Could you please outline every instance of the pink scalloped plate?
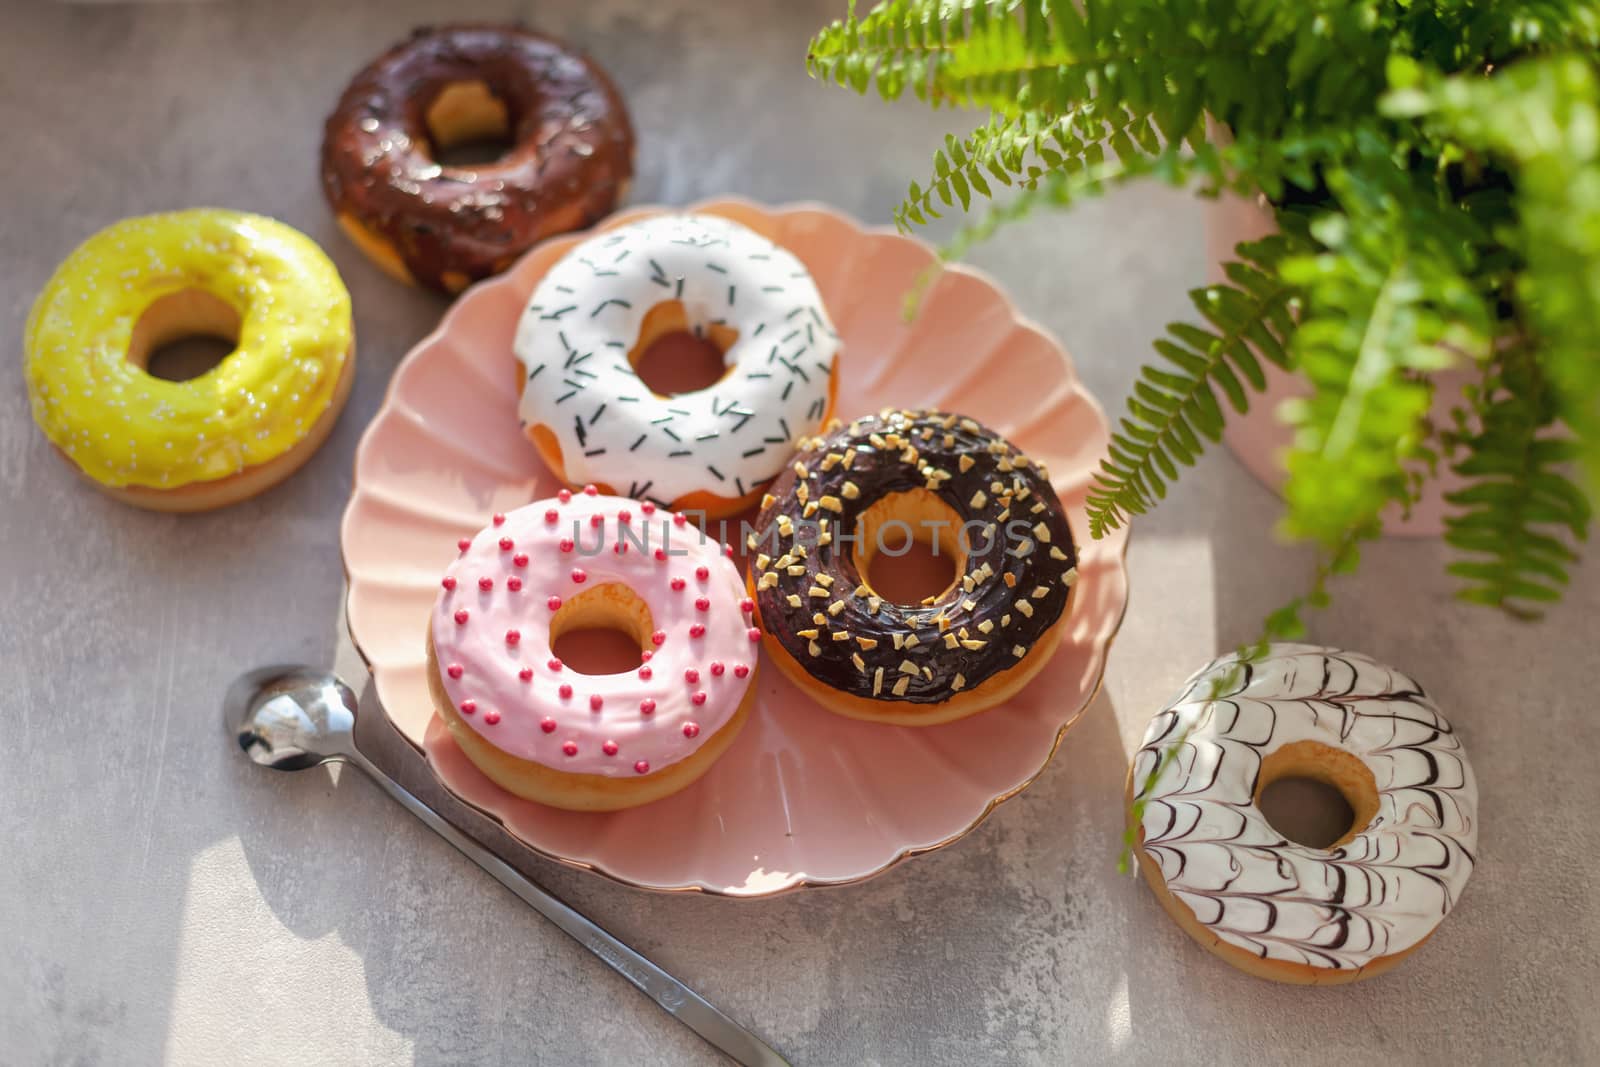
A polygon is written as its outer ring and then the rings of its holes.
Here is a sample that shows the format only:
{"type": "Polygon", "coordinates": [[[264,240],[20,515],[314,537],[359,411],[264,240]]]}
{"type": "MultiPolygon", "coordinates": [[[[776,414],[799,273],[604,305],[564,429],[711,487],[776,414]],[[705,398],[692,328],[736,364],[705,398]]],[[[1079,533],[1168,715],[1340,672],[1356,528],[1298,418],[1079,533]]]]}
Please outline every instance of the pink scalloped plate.
{"type": "MultiPolygon", "coordinates": [[[[430,606],[459,537],[477,532],[490,515],[554,493],[560,486],[519,432],[512,336],[522,308],[541,275],[584,235],[563,236],[534,248],[507,274],[470,288],[397,368],[384,404],[362,438],[342,530],[351,635],[370,666],[383,709],[453,793],[498,820],[519,840],[547,857],[643,888],[749,897],[863,880],[905,858],[955,841],[1043,772],[1064,733],[1092,702],[1126,604],[1125,533],[1089,542],[1082,512],[1094,469],[1109,440],[1106,421],[1058,342],[1021,317],[993,282],[966,268],[947,269],[928,289],[915,322],[902,321],[903,296],[934,257],[926,245],[810,204],[775,209],[720,198],[687,209],[733,217],[791,249],[812,272],[843,339],[838,415],[846,419],[887,406],[944,408],[979,418],[1048,466],[1080,544],[1080,573],[1062,646],[1039,676],[1009,703],[955,724],[916,729],[857,722],[824,711],[767,664],[750,721],[726,754],[692,787],[659,803],[612,814],[573,814],[520,800],[494,786],[465,758],[433,714],[426,677],[425,632],[430,606]]],[[[667,210],[649,206],[618,213],[602,229],[667,210]]]]}

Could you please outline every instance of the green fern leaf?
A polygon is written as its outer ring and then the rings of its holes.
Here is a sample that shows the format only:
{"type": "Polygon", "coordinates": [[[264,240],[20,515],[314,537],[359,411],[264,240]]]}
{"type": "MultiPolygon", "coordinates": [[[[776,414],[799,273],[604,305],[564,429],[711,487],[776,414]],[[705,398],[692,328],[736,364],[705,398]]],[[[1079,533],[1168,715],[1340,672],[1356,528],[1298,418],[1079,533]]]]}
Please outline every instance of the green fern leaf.
{"type": "Polygon", "coordinates": [[[1156,349],[1175,369],[1145,367],[1128,403],[1129,412],[1087,497],[1091,537],[1097,537],[1124,524],[1130,516],[1145,513],[1179,472],[1174,463],[1191,466],[1203,450],[1202,438],[1218,440],[1223,420],[1213,388],[1220,388],[1235,408],[1244,412],[1249,404],[1241,376],[1255,389],[1265,388],[1265,379],[1249,343],[1252,335],[1265,335],[1271,342],[1262,355],[1282,364],[1286,339],[1280,327],[1296,299],[1295,289],[1277,277],[1276,266],[1289,252],[1288,240],[1279,236],[1237,248],[1240,260],[1230,265],[1229,275],[1244,284],[1213,286],[1191,292],[1191,299],[1211,329],[1178,322],[1168,327],[1168,337],[1156,343],[1156,349]]]}

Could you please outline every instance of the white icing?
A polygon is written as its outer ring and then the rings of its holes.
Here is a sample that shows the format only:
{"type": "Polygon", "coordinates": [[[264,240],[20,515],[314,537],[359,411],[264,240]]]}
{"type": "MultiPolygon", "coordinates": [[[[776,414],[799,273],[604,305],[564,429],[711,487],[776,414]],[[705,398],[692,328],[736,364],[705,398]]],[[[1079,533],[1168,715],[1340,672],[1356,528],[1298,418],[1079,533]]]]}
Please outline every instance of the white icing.
{"type": "Polygon", "coordinates": [[[1213,702],[1212,685],[1238,663],[1236,655],[1218,659],[1191,678],[1178,698],[1152,721],[1133,765],[1134,782],[1142,788],[1165,748],[1187,730],[1189,735],[1152,788],[1142,818],[1145,852],[1159,864],[1167,888],[1222,940],[1266,957],[1333,969],[1355,968],[1405,949],[1426,938],[1457,900],[1475,863],[1477,786],[1457,735],[1415,681],[1360,654],[1302,645],[1278,644],[1251,664],[1213,702]],[[1269,824],[1253,801],[1262,759],[1288,743],[1311,740],[1351,752],[1372,771],[1379,793],[1379,810],[1370,825],[1344,846],[1328,851],[1290,843],[1269,824]]]}
{"type": "Polygon", "coordinates": [[[801,438],[816,432],[826,412],[838,338],[808,271],[790,252],[739,224],[714,216],[669,214],[600,233],[573,248],[538,285],[519,323],[513,347],[527,374],[519,411],[524,427],[541,423],[556,434],[571,483],[605,482],[621,495],[671,502],[699,489],[726,498],[745,496],[776,475],[801,438]],[[731,372],[707,389],[666,398],[651,393],[630,366],[627,353],[636,345],[645,316],[655,304],[680,299],[695,333],[721,323],[739,334],[724,356],[731,372]]]}

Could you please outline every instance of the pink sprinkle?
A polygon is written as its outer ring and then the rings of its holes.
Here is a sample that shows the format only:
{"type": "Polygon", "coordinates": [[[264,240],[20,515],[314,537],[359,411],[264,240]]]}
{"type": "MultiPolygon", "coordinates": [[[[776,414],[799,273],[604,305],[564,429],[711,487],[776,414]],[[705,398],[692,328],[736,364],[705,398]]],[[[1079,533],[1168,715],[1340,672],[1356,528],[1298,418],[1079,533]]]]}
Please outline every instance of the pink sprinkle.
{"type": "Polygon", "coordinates": [[[734,554],[734,549],[731,543],[724,543],[723,547],[725,555],[729,558],[733,558],[734,554]]]}
{"type": "Polygon", "coordinates": [[[560,502],[564,504],[570,502],[572,495],[569,489],[563,488],[558,491],[557,496],[560,502]]]}
{"type": "Polygon", "coordinates": [[[760,642],[762,635],[762,631],[756,627],[750,627],[747,632],[747,636],[751,642],[760,642]]]}
{"type": "Polygon", "coordinates": [[[700,675],[698,670],[692,667],[685,670],[685,680],[691,684],[699,682],[700,675]]]}
{"type": "Polygon", "coordinates": [[[561,552],[566,553],[573,551],[575,544],[571,538],[562,538],[559,542],[559,548],[561,552]]]}
{"type": "Polygon", "coordinates": [[[514,646],[520,643],[521,637],[520,631],[516,629],[508,629],[505,635],[506,644],[514,646]]]}
{"type": "Polygon", "coordinates": [[[518,674],[519,679],[524,682],[531,682],[534,675],[533,669],[524,667],[520,670],[518,674]]]}
{"type": "Polygon", "coordinates": [[[578,747],[576,742],[570,740],[563,743],[562,750],[566,756],[572,757],[578,755],[578,747]]]}
{"type": "Polygon", "coordinates": [[[545,511],[545,523],[553,525],[559,522],[559,510],[552,508],[545,511]]]}
{"type": "Polygon", "coordinates": [[[604,518],[601,514],[596,514],[591,517],[590,524],[593,528],[598,528],[604,525],[604,518]]]}
{"type": "Polygon", "coordinates": [[[474,700],[470,699],[466,699],[461,702],[459,706],[460,710],[463,714],[470,715],[476,711],[476,704],[474,700]]]}
{"type": "Polygon", "coordinates": [[[637,773],[642,775],[648,773],[650,768],[648,761],[640,760],[635,763],[634,768],[637,773]]]}
{"type": "Polygon", "coordinates": [[[553,718],[547,717],[540,722],[541,730],[545,733],[553,733],[557,728],[557,723],[553,718]]]}
{"type": "Polygon", "coordinates": [[[552,611],[558,610],[563,602],[559,596],[553,595],[547,599],[547,607],[552,611]]]}
{"type": "Polygon", "coordinates": [[[750,613],[755,610],[755,604],[754,599],[746,598],[741,601],[741,609],[743,612],[750,613]]]}
{"type": "Polygon", "coordinates": [[[734,670],[735,676],[742,679],[748,676],[750,669],[748,665],[741,663],[735,665],[734,670]]]}
{"type": "Polygon", "coordinates": [[[649,698],[642,699],[639,706],[642,714],[649,715],[655,711],[656,704],[654,700],[649,698]]]}
{"type": "Polygon", "coordinates": [[[719,661],[713,661],[710,665],[710,671],[713,676],[718,677],[722,676],[725,672],[725,666],[719,661]]]}
{"type": "Polygon", "coordinates": [[[710,602],[709,598],[703,596],[696,599],[695,604],[696,609],[702,612],[708,611],[710,606],[710,602]]]}
{"type": "Polygon", "coordinates": [[[710,572],[708,568],[702,565],[696,568],[695,575],[697,579],[702,582],[708,580],[710,572]]]}
{"type": "Polygon", "coordinates": [[[561,659],[552,657],[547,664],[550,670],[559,672],[563,666],[561,659]]]}
{"type": "Polygon", "coordinates": [[[559,696],[563,699],[570,699],[573,691],[571,684],[562,684],[558,690],[559,696]]]}
{"type": "Polygon", "coordinates": [[[665,549],[657,547],[654,551],[653,555],[657,561],[664,562],[668,559],[668,555],[665,549]]]}
{"type": "Polygon", "coordinates": [[[441,583],[442,587],[446,590],[455,590],[458,581],[452,576],[447,575],[442,578],[441,583]]]}
{"type": "Polygon", "coordinates": [[[529,557],[526,553],[517,553],[513,558],[512,563],[519,568],[524,568],[528,565],[529,557]]]}
{"type": "Polygon", "coordinates": [[[691,701],[694,705],[699,706],[704,705],[707,700],[707,694],[703,691],[696,691],[691,697],[691,701]]]}
{"type": "Polygon", "coordinates": [[[620,748],[614,740],[606,740],[602,745],[602,750],[606,756],[615,756],[620,748]]]}
{"type": "Polygon", "coordinates": [[[583,569],[579,568],[574,568],[571,572],[570,576],[572,581],[580,584],[586,581],[587,575],[583,569]]]}
{"type": "Polygon", "coordinates": [[[596,486],[592,484],[586,484],[583,489],[584,494],[592,497],[597,495],[598,491],[596,486]]]}
{"type": "Polygon", "coordinates": [[[453,679],[458,679],[462,677],[464,673],[464,669],[460,663],[451,663],[446,670],[449,677],[453,679]]]}
{"type": "Polygon", "coordinates": [[[630,522],[632,517],[631,512],[626,509],[618,511],[617,518],[619,524],[626,524],[630,522]]]}
{"type": "Polygon", "coordinates": [[[649,649],[645,649],[641,651],[641,662],[648,662],[653,656],[653,651],[649,649]]]}
{"type": "Polygon", "coordinates": [[[478,583],[480,590],[487,591],[493,589],[493,579],[487,576],[483,576],[479,578],[478,583]]]}
{"type": "Polygon", "coordinates": [[[485,723],[491,725],[497,724],[501,718],[499,711],[492,710],[485,712],[484,719],[485,723]]]}
{"type": "Polygon", "coordinates": [[[653,514],[656,510],[656,505],[651,501],[646,500],[641,502],[640,507],[642,512],[646,515],[653,514]]]}
{"type": "Polygon", "coordinates": [[[675,577],[670,580],[670,586],[673,591],[682,591],[686,586],[686,580],[680,577],[675,577]]]}
{"type": "Polygon", "coordinates": [[[598,694],[592,694],[589,699],[589,704],[592,711],[600,711],[603,705],[603,697],[598,694]]]}
{"type": "MultiPolygon", "coordinates": [[[[693,738],[697,737],[700,731],[700,727],[695,723],[691,721],[684,724],[682,731],[685,737],[689,738],[693,738]]],[[[702,696],[704,694],[696,694],[702,696]]],[[[704,701],[696,701],[699,703],[704,701]]]]}
{"type": "Polygon", "coordinates": [[[458,542],[458,549],[464,552],[471,547],[471,538],[461,538],[458,542]]]}
{"type": "Polygon", "coordinates": [[[513,575],[508,577],[506,582],[508,590],[512,592],[517,592],[521,590],[523,582],[519,576],[513,575]]]}
{"type": "Polygon", "coordinates": [[[686,516],[681,513],[676,513],[673,517],[673,521],[674,525],[681,527],[685,525],[687,521],[686,516]]]}
{"type": "Polygon", "coordinates": [[[653,674],[652,668],[647,665],[640,667],[638,671],[638,677],[644,680],[649,680],[653,674]]]}
{"type": "Polygon", "coordinates": [[[690,626],[689,634],[691,638],[700,638],[704,636],[706,629],[704,625],[699,623],[695,623],[690,626]]]}
{"type": "Polygon", "coordinates": [[[613,545],[613,550],[615,554],[620,555],[624,554],[628,551],[629,543],[625,541],[619,541],[613,545]]]}
{"type": "Polygon", "coordinates": [[[659,646],[663,644],[666,639],[666,635],[664,631],[660,630],[656,630],[652,635],[651,640],[654,645],[659,646]]]}
{"type": "Polygon", "coordinates": [[[502,513],[495,513],[492,517],[493,525],[497,527],[503,525],[506,520],[506,516],[502,513]]]}
{"type": "Polygon", "coordinates": [[[500,550],[509,551],[514,547],[514,543],[510,537],[502,537],[498,542],[500,550]]]}
{"type": "Polygon", "coordinates": [[[469,613],[465,608],[457,610],[454,614],[454,618],[458,625],[463,625],[468,621],[469,613]]]}

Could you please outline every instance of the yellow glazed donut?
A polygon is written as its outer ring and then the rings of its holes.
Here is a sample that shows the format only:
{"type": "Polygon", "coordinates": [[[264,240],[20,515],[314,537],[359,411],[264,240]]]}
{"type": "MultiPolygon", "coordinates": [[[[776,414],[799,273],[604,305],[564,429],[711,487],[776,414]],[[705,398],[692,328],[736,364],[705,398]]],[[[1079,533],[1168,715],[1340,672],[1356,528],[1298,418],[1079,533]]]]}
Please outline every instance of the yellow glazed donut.
{"type": "Polygon", "coordinates": [[[354,368],[354,338],[350,298],[334,265],[308,237],[270,218],[219,209],[198,209],[125,219],[92,236],[62,263],[34,303],[25,332],[25,372],[35,420],[55,447],[99,488],[132,505],[166,511],[198,511],[233,503],[262,491],[292,473],[324,441],[348,395],[354,368]],[[197,333],[236,338],[236,349],[206,373],[182,382],[156,378],[145,370],[150,353],[164,344],[197,333]]]}

